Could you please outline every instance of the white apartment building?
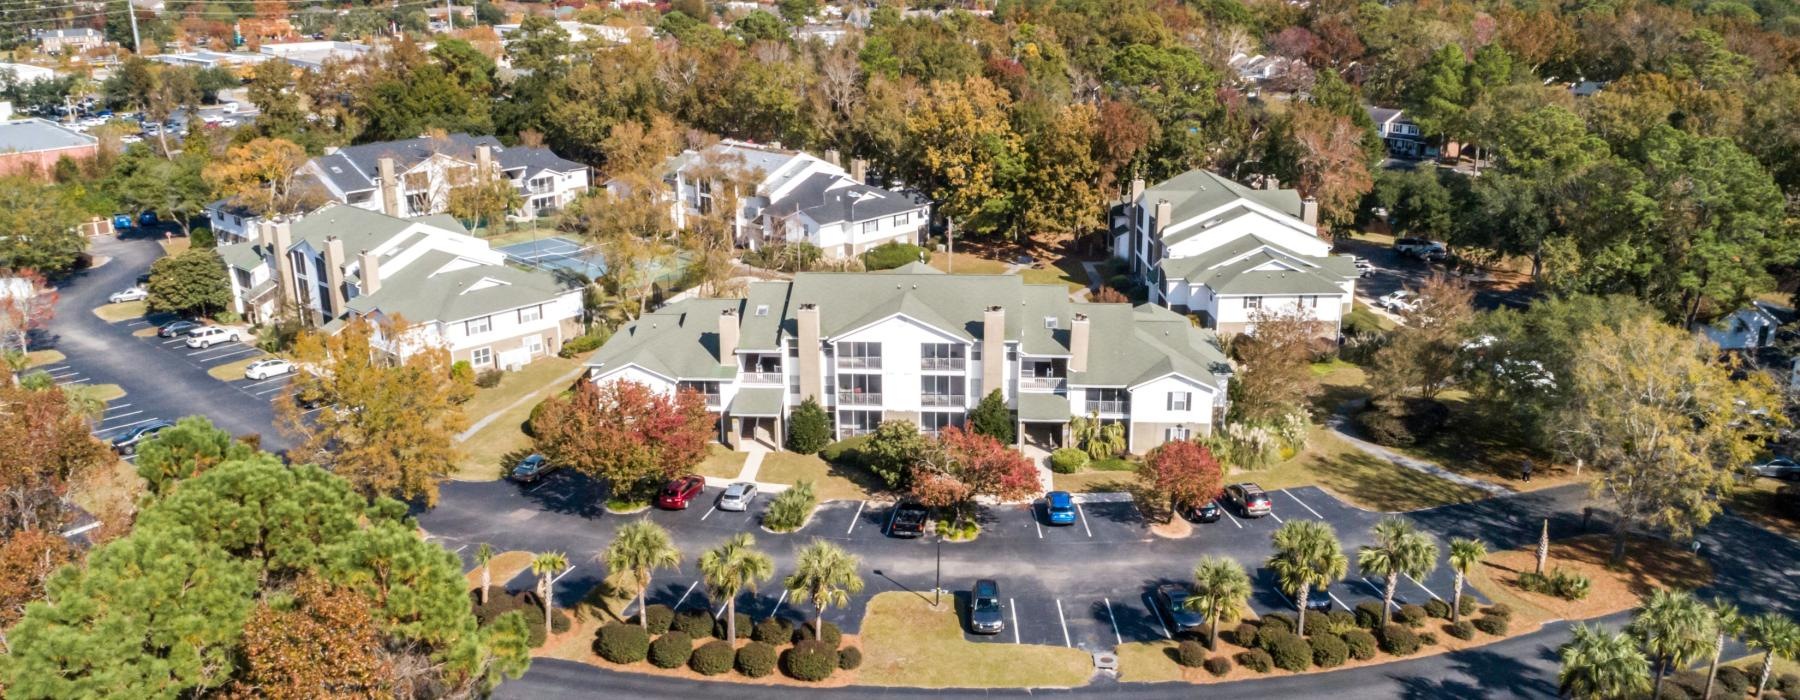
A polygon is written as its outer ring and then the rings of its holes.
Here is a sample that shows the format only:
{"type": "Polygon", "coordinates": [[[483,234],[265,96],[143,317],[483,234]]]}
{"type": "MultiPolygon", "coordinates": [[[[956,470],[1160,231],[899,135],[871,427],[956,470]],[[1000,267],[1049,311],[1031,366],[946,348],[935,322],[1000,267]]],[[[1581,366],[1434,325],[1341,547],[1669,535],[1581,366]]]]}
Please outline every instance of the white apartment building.
{"type": "Polygon", "coordinates": [[[755,282],[744,299],[692,299],[670,305],[621,328],[588,363],[590,381],[635,381],[665,392],[692,390],[703,394],[720,420],[720,440],[736,447],[753,440],[777,447],[783,443],[789,413],[809,397],[830,411],[839,439],[869,432],[884,420],[912,420],[928,433],[964,423],[968,412],[989,392],[999,390],[1018,416],[1020,441],[1048,448],[1066,443],[1069,419],[1089,415],[1126,424],[1130,451],[1143,452],[1170,440],[1206,434],[1225,407],[1229,367],[1213,333],[1160,306],[1072,302],[1061,285],[1030,285],[1013,275],[946,275],[920,263],[881,273],[801,273],[793,281],[755,282]]]}

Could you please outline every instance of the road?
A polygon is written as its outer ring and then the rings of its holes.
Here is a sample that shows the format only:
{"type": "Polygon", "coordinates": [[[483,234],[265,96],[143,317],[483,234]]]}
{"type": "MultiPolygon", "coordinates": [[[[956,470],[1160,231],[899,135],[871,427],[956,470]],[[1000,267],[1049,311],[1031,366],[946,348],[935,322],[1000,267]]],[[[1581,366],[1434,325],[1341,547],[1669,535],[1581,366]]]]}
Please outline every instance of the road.
{"type": "MultiPolygon", "coordinates": [[[[1356,289],[1358,297],[1371,304],[1382,296],[1401,289],[1417,290],[1432,275],[1444,269],[1442,265],[1432,265],[1398,253],[1388,246],[1368,241],[1345,238],[1335,242],[1334,252],[1355,255],[1369,261],[1375,268],[1373,272],[1357,280],[1356,289]]],[[[1528,286],[1511,289],[1498,289],[1495,285],[1478,280],[1472,280],[1473,304],[1477,309],[1490,310],[1503,307],[1522,308],[1529,304],[1534,295],[1528,286]]]]}

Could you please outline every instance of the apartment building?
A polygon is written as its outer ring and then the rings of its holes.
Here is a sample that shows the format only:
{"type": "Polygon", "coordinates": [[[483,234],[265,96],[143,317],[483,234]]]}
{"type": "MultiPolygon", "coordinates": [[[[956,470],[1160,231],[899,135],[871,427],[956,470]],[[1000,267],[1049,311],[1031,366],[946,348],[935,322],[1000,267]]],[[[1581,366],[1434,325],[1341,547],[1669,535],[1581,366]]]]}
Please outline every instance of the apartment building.
{"type": "Polygon", "coordinates": [[[454,360],[467,360],[478,369],[512,369],[556,352],[565,340],[581,334],[581,292],[548,273],[509,267],[502,252],[490,249],[486,241],[468,235],[454,219],[442,215],[420,219],[400,219],[346,205],[330,205],[309,215],[254,224],[255,241],[220,246],[217,250],[228,266],[235,311],[257,324],[292,315],[331,331],[354,318],[405,319],[409,333],[388,345],[395,354],[403,355],[420,346],[446,347],[454,360]]]}
{"type": "Polygon", "coordinates": [[[811,397],[831,412],[839,439],[870,432],[883,420],[912,420],[928,433],[964,423],[968,412],[988,393],[998,389],[1018,415],[1020,442],[1047,448],[1066,444],[1069,419],[1089,415],[1126,424],[1130,451],[1143,452],[1167,441],[1206,434],[1225,407],[1230,368],[1213,333],[1160,306],[1073,302],[1061,285],[1031,285],[1012,275],[948,275],[919,263],[882,273],[801,273],[791,281],[755,282],[744,299],[692,299],[667,306],[620,329],[587,364],[593,382],[635,381],[665,392],[689,390],[701,393],[720,420],[720,440],[740,448],[752,441],[779,447],[792,409],[811,397]]]}

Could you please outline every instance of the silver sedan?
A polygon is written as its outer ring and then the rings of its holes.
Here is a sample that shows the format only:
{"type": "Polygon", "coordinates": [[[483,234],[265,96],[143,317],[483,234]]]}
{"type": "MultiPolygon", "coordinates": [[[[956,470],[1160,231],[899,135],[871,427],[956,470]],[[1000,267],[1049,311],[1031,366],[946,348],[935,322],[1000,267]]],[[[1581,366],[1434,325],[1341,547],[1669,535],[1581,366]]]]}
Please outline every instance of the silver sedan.
{"type": "Polygon", "coordinates": [[[757,493],[757,485],[750,482],[737,482],[730,485],[719,498],[717,505],[718,509],[724,511],[742,512],[747,510],[757,493]]]}

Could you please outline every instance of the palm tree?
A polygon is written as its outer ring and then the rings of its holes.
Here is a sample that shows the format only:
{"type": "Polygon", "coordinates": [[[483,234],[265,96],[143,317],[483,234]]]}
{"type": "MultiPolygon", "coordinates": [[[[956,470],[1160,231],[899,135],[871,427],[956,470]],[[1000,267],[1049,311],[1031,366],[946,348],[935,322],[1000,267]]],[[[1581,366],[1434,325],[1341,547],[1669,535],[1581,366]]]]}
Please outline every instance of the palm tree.
{"type": "Polygon", "coordinates": [[[538,592],[543,602],[545,618],[545,631],[550,630],[552,626],[551,619],[553,604],[551,593],[552,575],[565,570],[569,567],[568,557],[560,552],[549,552],[536,555],[531,564],[531,571],[539,577],[538,592]]]}
{"type": "Polygon", "coordinates": [[[1304,636],[1305,616],[1309,594],[1314,587],[1325,586],[1343,578],[1347,572],[1348,561],[1331,525],[1318,521],[1294,520],[1286,523],[1273,534],[1275,553],[1267,561],[1267,566],[1274,571],[1283,590],[1294,596],[1301,612],[1297,632],[1304,636]]]}
{"type": "Polygon", "coordinates": [[[1644,648],[1656,661],[1655,680],[1652,695],[1653,700],[1660,697],[1660,692],[1667,673],[1671,667],[1683,667],[1706,652],[1714,643],[1713,619],[1708,608],[1688,592],[1659,589],[1653,592],[1630,625],[1630,632],[1641,638],[1644,648]]]}
{"type": "Polygon", "coordinates": [[[483,607],[488,603],[489,591],[491,584],[491,569],[490,565],[495,553],[490,544],[484,542],[479,545],[474,558],[481,570],[480,600],[483,607]]]}
{"type": "Polygon", "coordinates": [[[1713,621],[1713,628],[1716,634],[1703,699],[1710,700],[1713,686],[1716,680],[1716,674],[1726,643],[1744,633],[1747,620],[1733,604],[1723,600],[1716,600],[1708,607],[1713,621]]]}
{"type": "Polygon", "coordinates": [[[620,528],[613,540],[599,558],[610,572],[629,572],[635,586],[641,627],[647,630],[646,597],[653,573],[660,568],[678,568],[681,554],[674,546],[667,531],[655,523],[646,519],[632,522],[620,528]]]}
{"type": "Polygon", "coordinates": [[[1641,695],[1651,689],[1647,673],[1648,661],[1635,639],[1623,632],[1608,635],[1602,628],[1577,624],[1572,628],[1573,639],[1561,649],[1562,666],[1558,678],[1561,696],[1578,700],[1610,700],[1641,695]]]}
{"type": "Polygon", "coordinates": [[[1247,602],[1251,592],[1250,580],[1242,565],[1231,559],[1219,557],[1203,557],[1196,566],[1193,573],[1195,580],[1194,595],[1187,598],[1186,604],[1191,608],[1203,611],[1210,625],[1208,648],[1216,649],[1218,628],[1221,618],[1236,620],[1247,602]]]}
{"type": "Polygon", "coordinates": [[[1459,621],[1463,590],[1467,575],[1472,568],[1486,557],[1488,553],[1485,543],[1477,539],[1457,538],[1450,541],[1449,563],[1455,574],[1453,588],[1452,613],[1451,619],[1453,624],[1459,621]]]}
{"type": "Polygon", "coordinates": [[[727,640],[735,640],[735,604],[737,595],[744,590],[756,591],[758,583],[774,577],[774,563],[768,555],[754,549],[754,537],[749,533],[739,533],[729,538],[720,546],[703,554],[698,561],[700,571],[713,596],[726,599],[727,640]]]}
{"type": "Polygon", "coordinates": [[[1397,515],[1381,520],[1372,530],[1377,544],[1361,547],[1358,556],[1358,568],[1365,574],[1373,574],[1386,578],[1383,594],[1382,622],[1383,628],[1390,622],[1394,596],[1397,590],[1399,578],[1404,575],[1417,579],[1425,576],[1437,566],[1438,545],[1429,535],[1419,532],[1409,520],[1397,515]]]}
{"type": "Polygon", "coordinates": [[[1756,697],[1761,698],[1773,668],[1774,661],[1777,656],[1792,660],[1800,656],[1800,627],[1793,620],[1774,612],[1766,612],[1749,621],[1745,642],[1749,647],[1762,651],[1765,655],[1757,687],[1756,697]]]}
{"type": "Polygon", "coordinates": [[[850,596],[863,590],[863,581],[857,572],[861,559],[822,539],[816,539],[798,553],[795,571],[784,582],[791,595],[807,597],[816,607],[814,630],[816,634],[822,627],[822,616],[827,607],[848,607],[850,596]]]}

